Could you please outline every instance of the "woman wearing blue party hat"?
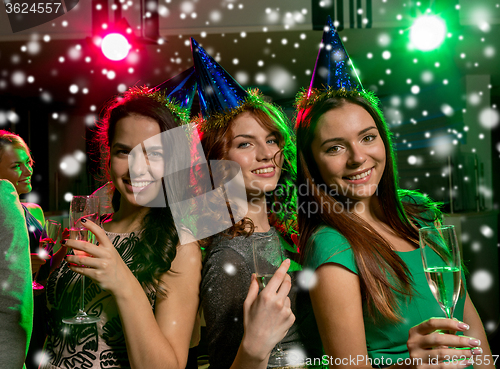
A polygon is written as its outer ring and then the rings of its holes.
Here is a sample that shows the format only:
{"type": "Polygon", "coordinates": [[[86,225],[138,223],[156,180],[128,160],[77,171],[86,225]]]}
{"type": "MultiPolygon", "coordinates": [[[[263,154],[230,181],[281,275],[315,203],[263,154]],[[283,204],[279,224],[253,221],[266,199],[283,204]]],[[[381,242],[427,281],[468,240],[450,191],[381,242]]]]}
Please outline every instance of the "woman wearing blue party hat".
{"type": "MultiPolygon", "coordinates": [[[[197,76],[202,116],[198,123],[206,159],[211,163],[212,178],[222,175],[214,165],[224,160],[238,163],[243,179],[243,206],[235,207],[231,198],[221,197],[220,204],[230,204],[232,224],[215,236],[204,239],[201,244],[206,248],[200,296],[206,322],[210,367],[214,369],[230,368],[305,367],[305,357],[317,355],[320,344],[318,335],[314,336],[308,328],[314,321],[306,290],[301,292],[296,283],[297,273],[301,267],[293,260],[296,255],[292,240],[296,238],[295,179],[295,146],[286,117],[276,105],[264,101],[258,91],[246,91],[192,38],[193,60],[197,76]],[[253,244],[275,238],[287,258],[280,266],[281,260],[274,264],[277,270],[261,291],[255,276],[257,258],[271,260],[271,254],[253,254],[253,244]]],[[[213,201],[198,221],[199,228],[210,227],[213,219],[220,219],[221,209],[213,211],[213,201]]]]}
{"type": "Polygon", "coordinates": [[[419,248],[419,228],[426,226],[433,228],[440,224],[441,212],[427,197],[417,192],[398,189],[397,172],[391,135],[374,94],[363,89],[338,34],[328,18],[310,87],[297,96],[298,186],[303,186],[308,190],[299,192],[299,221],[301,258],[305,266],[314,270],[318,283],[309,291],[329,366],[384,367],[392,366],[461,368],[471,365],[493,368],[491,354],[482,324],[464,288],[459,296],[453,319],[438,318],[444,316],[430,289],[424,273],[419,248]],[[345,358],[356,358],[352,362],[345,358]]]}
{"type": "Polygon", "coordinates": [[[101,150],[103,170],[113,183],[113,212],[103,219],[102,228],[88,220],[81,224],[97,236],[98,246],[83,241],[67,240],[64,246],[84,252],[90,256],[67,255],[65,260],[50,276],[47,287],[49,334],[44,348],[45,358],[41,368],[48,369],[71,368],[160,368],[185,369],[190,342],[199,302],[199,284],[201,280],[201,254],[198,243],[181,245],[171,212],[164,198],[162,182],[165,161],[173,154],[168,142],[164,142],[163,132],[173,129],[189,119],[189,111],[196,86],[193,68],[156,88],[134,87],[113,99],[106,107],[96,135],[96,142],[101,150]],[[96,323],[67,325],[61,320],[74,316],[78,308],[83,275],[87,277],[84,294],[85,312],[100,319],[96,323]],[[147,165],[141,165],[141,156],[147,159],[147,165]]]}

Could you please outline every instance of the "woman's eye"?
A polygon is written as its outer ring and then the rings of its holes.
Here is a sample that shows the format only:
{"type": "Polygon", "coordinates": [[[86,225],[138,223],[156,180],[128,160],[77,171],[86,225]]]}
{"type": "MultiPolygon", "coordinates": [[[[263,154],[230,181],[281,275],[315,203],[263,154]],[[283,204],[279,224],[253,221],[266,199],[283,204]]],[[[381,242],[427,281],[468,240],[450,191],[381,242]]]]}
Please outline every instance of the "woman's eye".
{"type": "Polygon", "coordinates": [[[116,150],[116,155],[128,155],[129,153],[129,151],[125,150],[118,150],[117,152],[116,150]]]}
{"type": "Polygon", "coordinates": [[[159,158],[163,156],[164,155],[160,152],[148,152],[148,156],[150,157],[159,158]]]}
{"type": "Polygon", "coordinates": [[[266,142],[269,144],[278,144],[278,140],[275,138],[271,138],[273,139],[270,139],[266,142]]]}
{"type": "Polygon", "coordinates": [[[237,145],[239,146],[236,147],[241,148],[245,148],[249,146],[250,144],[247,142],[243,142],[237,145]]]}
{"type": "Polygon", "coordinates": [[[365,136],[363,139],[364,142],[369,142],[373,141],[376,137],[375,135],[367,135],[369,136],[365,136]]]}
{"type": "Polygon", "coordinates": [[[341,146],[333,146],[329,148],[328,148],[326,152],[329,153],[335,153],[339,152],[341,148],[339,147],[341,146]]]}

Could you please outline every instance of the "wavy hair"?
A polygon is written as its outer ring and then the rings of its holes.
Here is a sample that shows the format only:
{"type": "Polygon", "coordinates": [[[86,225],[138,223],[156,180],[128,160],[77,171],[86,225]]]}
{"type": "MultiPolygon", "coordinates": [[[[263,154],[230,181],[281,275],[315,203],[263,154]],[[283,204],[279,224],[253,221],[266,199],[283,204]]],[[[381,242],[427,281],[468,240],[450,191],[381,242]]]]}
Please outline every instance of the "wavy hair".
{"type": "Polygon", "coordinates": [[[316,126],[321,116],[327,112],[341,107],[347,104],[355,104],[366,110],[374,120],[385,148],[386,164],[378,188],[379,203],[390,227],[399,236],[418,246],[418,227],[409,219],[418,218],[427,222],[439,220],[441,213],[435,203],[416,191],[400,190],[398,186],[398,177],[391,133],[378,106],[378,101],[372,93],[363,91],[339,96],[330,96],[311,105],[300,109],[297,116],[298,186],[305,185],[308,189],[305,194],[299,191],[299,204],[298,208],[301,258],[303,262],[311,251],[311,243],[307,242],[321,225],[327,225],[339,231],[350,243],[358,268],[362,294],[366,297],[366,303],[370,316],[376,319],[376,311],[391,321],[401,320],[397,302],[396,293],[408,296],[412,295],[412,276],[407,266],[381,235],[365,221],[355,214],[347,211],[332,212],[331,209],[344,209],[341,198],[336,195],[331,195],[326,192],[328,187],[323,181],[312,153],[311,145],[314,138],[316,126]],[[300,205],[316,203],[319,210],[313,214],[306,212],[307,206],[300,205]]]}
{"type": "MultiPolygon", "coordinates": [[[[261,126],[267,129],[276,135],[280,149],[276,154],[274,161],[278,155],[282,154],[284,159],[280,177],[275,190],[266,194],[266,203],[270,222],[287,241],[292,244],[291,234],[297,233],[297,226],[296,203],[297,197],[295,184],[296,176],[296,148],[293,133],[290,127],[288,119],[280,108],[271,103],[261,101],[260,103],[247,106],[225,125],[221,127],[212,127],[201,132],[201,143],[207,160],[226,160],[231,143],[231,124],[238,115],[247,112],[251,114],[261,126]]],[[[255,228],[251,219],[246,217],[221,233],[230,238],[237,236],[248,236],[252,234],[255,228]]],[[[209,211],[196,222],[201,228],[210,223],[205,220],[221,215],[209,211]]],[[[212,243],[212,236],[202,241],[202,246],[206,248],[212,243]]]]}
{"type": "MultiPolygon", "coordinates": [[[[160,208],[151,207],[142,221],[142,231],[139,237],[139,242],[133,247],[133,260],[130,268],[143,287],[154,290],[158,295],[167,293],[162,287],[160,277],[169,270],[176,255],[176,249],[179,239],[170,209],[167,203],[166,207],[160,208]]],[[[145,87],[140,88],[135,87],[111,100],[104,108],[102,118],[98,123],[93,141],[100,152],[101,166],[105,178],[110,180],[110,150],[115,134],[117,122],[123,118],[136,115],[147,117],[152,119],[158,123],[161,132],[178,127],[180,121],[165,104],[152,97],[151,90],[145,87]]],[[[112,204],[115,211],[119,209],[121,194],[113,188],[112,204]]],[[[165,196],[161,190],[158,196],[165,196]]]]}

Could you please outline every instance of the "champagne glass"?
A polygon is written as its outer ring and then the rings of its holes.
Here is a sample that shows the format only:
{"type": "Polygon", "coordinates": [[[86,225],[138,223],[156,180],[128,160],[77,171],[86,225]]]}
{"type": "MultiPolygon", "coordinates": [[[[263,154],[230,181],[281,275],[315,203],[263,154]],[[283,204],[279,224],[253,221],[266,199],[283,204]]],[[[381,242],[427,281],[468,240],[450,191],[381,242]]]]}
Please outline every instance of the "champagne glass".
{"type": "MultiPolygon", "coordinates": [[[[81,240],[91,243],[96,244],[96,240],[95,235],[82,225],[81,219],[85,218],[100,226],[99,198],[94,196],[74,196],[71,202],[70,208],[69,227],[70,239],[81,240]]],[[[91,324],[99,321],[101,317],[91,316],[85,312],[85,302],[84,298],[85,288],[85,276],[82,275],[82,282],[80,302],[80,307],[75,317],[63,319],[62,321],[67,324],[91,324]]],[[[74,254],[80,256],[90,256],[86,253],[79,250],[73,249],[74,254]]]]}
{"type": "MultiPolygon", "coordinates": [[[[276,234],[269,236],[260,236],[256,233],[252,243],[252,244],[255,269],[257,281],[261,290],[266,287],[272,277],[283,261],[283,253],[279,238],[276,234]]],[[[287,365],[287,359],[280,342],[278,342],[271,352],[267,367],[283,367],[287,365]]]]}
{"type": "MultiPolygon", "coordinates": [[[[46,220],[42,231],[40,235],[39,242],[39,250],[37,254],[39,258],[47,260],[50,259],[53,248],[59,236],[61,225],[56,221],[50,220],[46,220]]],[[[33,290],[40,290],[44,289],[44,286],[36,281],[39,273],[40,268],[34,275],[32,285],[33,290]]]]}
{"type": "Polygon", "coordinates": [[[424,270],[429,286],[433,294],[447,318],[451,319],[459,296],[461,283],[461,256],[454,226],[441,226],[433,227],[424,227],[419,230],[420,248],[424,270]]]}

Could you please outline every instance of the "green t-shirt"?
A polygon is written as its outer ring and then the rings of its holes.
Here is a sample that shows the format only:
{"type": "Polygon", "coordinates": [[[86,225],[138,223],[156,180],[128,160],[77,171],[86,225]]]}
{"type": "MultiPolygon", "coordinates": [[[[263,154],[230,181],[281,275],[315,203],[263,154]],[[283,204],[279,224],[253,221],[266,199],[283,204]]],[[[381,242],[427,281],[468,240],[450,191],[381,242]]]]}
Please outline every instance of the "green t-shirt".
{"type": "MultiPolygon", "coordinates": [[[[363,307],[366,342],[368,353],[374,367],[395,364],[398,359],[404,359],[410,357],[406,345],[410,328],[432,317],[446,317],[429,288],[423,269],[420,251],[416,249],[408,252],[396,252],[406,264],[413,278],[413,295],[411,299],[397,293],[403,320],[397,323],[389,322],[379,315],[376,322],[368,315],[365,307],[363,307]]],[[[325,226],[316,231],[311,238],[311,250],[304,263],[304,267],[315,270],[320,266],[326,263],[335,263],[343,266],[358,275],[358,271],[354,255],[347,239],[336,230],[325,226]]],[[[465,293],[461,293],[454,312],[454,318],[462,320],[465,300],[465,293]]]]}

